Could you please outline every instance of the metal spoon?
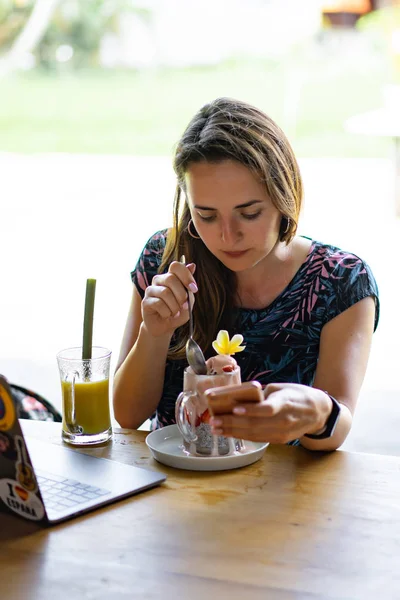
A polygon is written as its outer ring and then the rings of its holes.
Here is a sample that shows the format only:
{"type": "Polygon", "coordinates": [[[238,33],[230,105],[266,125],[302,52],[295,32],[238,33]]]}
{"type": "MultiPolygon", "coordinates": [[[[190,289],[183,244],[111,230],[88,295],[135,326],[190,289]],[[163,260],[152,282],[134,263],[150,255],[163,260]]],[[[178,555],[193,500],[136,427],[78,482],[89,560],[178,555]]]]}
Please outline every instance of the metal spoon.
{"type": "MultiPolygon", "coordinates": [[[[194,372],[199,375],[207,375],[207,368],[205,358],[203,352],[199,346],[193,338],[193,320],[191,303],[189,293],[188,295],[189,324],[189,338],[186,344],[186,355],[188,363],[194,372]]],[[[181,258],[181,261],[184,265],[186,261],[184,254],[181,258]]]]}

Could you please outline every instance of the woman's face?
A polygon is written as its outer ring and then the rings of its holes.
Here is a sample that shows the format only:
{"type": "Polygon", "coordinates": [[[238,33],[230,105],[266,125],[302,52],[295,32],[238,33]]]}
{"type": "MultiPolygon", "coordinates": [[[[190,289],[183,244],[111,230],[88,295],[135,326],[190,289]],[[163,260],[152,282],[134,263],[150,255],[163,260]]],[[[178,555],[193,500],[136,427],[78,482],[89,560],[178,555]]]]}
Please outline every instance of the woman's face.
{"type": "Polygon", "coordinates": [[[253,267],[269,255],[278,241],[281,216],[279,210],[275,208],[264,186],[249,168],[233,160],[227,160],[217,163],[201,162],[192,164],[186,173],[185,181],[187,200],[195,228],[209,250],[228,268],[236,272],[244,271],[253,267]]]}

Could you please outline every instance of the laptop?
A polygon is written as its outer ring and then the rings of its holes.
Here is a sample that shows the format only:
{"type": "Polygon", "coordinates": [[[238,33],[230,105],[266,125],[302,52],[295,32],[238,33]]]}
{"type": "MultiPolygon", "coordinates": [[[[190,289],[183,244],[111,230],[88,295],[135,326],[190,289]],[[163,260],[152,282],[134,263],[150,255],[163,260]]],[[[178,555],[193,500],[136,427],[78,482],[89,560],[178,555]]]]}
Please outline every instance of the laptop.
{"type": "Polygon", "coordinates": [[[153,487],[165,481],[166,475],[145,469],[83,454],[63,446],[58,446],[30,438],[26,440],[17,416],[17,410],[6,378],[0,374],[0,509],[7,511],[29,520],[45,525],[58,523],[99,507],[153,487]]]}

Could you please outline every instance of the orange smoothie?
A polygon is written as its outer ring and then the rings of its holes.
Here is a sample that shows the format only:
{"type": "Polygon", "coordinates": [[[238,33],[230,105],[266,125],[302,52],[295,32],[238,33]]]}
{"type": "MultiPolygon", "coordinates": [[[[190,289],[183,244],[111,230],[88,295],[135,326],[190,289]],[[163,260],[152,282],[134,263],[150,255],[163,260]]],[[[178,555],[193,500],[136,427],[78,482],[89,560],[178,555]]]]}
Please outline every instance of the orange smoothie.
{"type": "MultiPolygon", "coordinates": [[[[77,382],[74,387],[75,391],[75,423],[83,428],[83,434],[97,434],[107,430],[111,426],[109,404],[109,379],[92,382],[77,382]]],[[[71,382],[61,381],[62,389],[63,413],[63,427],[65,430],[65,420],[71,419],[71,382]]]]}

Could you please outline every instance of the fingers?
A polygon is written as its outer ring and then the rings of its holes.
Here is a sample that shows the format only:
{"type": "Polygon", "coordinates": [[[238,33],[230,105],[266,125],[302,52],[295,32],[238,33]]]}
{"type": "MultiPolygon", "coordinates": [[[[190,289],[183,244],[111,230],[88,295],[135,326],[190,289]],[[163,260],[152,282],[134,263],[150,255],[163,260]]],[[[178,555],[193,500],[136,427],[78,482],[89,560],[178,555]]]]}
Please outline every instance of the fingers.
{"type": "Polygon", "coordinates": [[[272,394],[279,391],[284,390],[297,390],[299,386],[299,384],[293,383],[271,383],[267,385],[266,385],[263,391],[264,395],[266,399],[272,394]]]}
{"type": "Polygon", "coordinates": [[[259,403],[248,403],[236,406],[233,410],[232,414],[228,414],[219,415],[215,417],[211,417],[210,422],[213,434],[240,437],[244,439],[254,439],[248,437],[250,431],[253,436],[260,424],[265,424],[265,419],[269,419],[273,418],[277,411],[277,407],[268,401],[264,401],[259,403]],[[247,435],[247,437],[242,436],[247,435]]]}
{"type": "Polygon", "coordinates": [[[144,310],[157,313],[162,319],[173,318],[178,318],[182,312],[187,311],[188,307],[188,301],[190,300],[192,306],[194,303],[194,295],[198,290],[193,274],[195,270],[196,266],[193,262],[187,266],[174,260],[171,264],[167,273],[156,275],[153,279],[151,285],[147,287],[143,302],[144,310]]]}
{"type": "Polygon", "coordinates": [[[252,403],[238,403],[238,405],[233,408],[233,414],[242,416],[245,415],[250,418],[263,417],[272,417],[280,411],[283,405],[284,401],[282,397],[279,393],[276,392],[269,395],[268,399],[262,402],[252,403]]]}
{"type": "Polygon", "coordinates": [[[189,265],[186,265],[177,261],[174,261],[170,264],[168,272],[174,275],[182,284],[186,288],[194,293],[198,291],[196,282],[193,276],[196,266],[194,263],[189,263],[189,265]]]}
{"type": "Polygon", "coordinates": [[[259,423],[255,420],[248,417],[240,417],[232,415],[218,415],[218,417],[211,417],[210,422],[213,435],[220,435],[228,437],[234,437],[238,439],[257,441],[270,441],[274,437],[270,427],[266,428],[263,422],[259,423]]]}
{"type": "Polygon", "coordinates": [[[239,404],[233,408],[232,414],[227,414],[219,415],[210,419],[213,434],[237,437],[243,439],[277,441],[276,431],[280,426],[281,415],[285,402],[281,389],[270,393],[268,399],[257,403],[245,403],[239,404]]]}
{"type": "Polygon", "coordinates": [[[156,310],[164,318],[174,316],[179,312],[187,307],[187,292],[183,286],[179,283],[173,275],[167,274],[163,276],[154,276],[152,285],[147,288],[145,292],[145,299],[149,302],[149,306],[156,310]]]}
{"type": "Polygon", "coordinates": [[[285,403],[279,395],[276,395],[269,400],[257,403],[247,403],[239,404],[233,408],[232,413],[227,413],[220,416],[225,420],[228,419],[236,421],[239,417],[244,422],[248,422],[253,424],[261,419],[267,418],[271,419],[279,415],[284,407],[285,403]]]}
{"type": "Polygon", "coordinates": [[[264,403],[260,403],[255,406],[249,403],[239,404],[233,408],[232,413],[233,415],[242,417],[243,416],[251,418],[264,417],[272,417],[275,413],[274,406],[264,403]]]}
{"type": "Polygon", "coordinates": [[[143,299],[143,307],[145,312],[156,313],[163,319],[173,318],[177,318],[182,314],[180,313],[184,310],[183,306],[179,307],[179,306],[173,299],[169,298],[166,299],[164,293],[164,297],[157,297],[157,294],[160,293],[157,289],[153,292],[148,292],[152,294],[148,296],[143,299]]]}
{"type": "Polygon", "coordinates": [[[267,397],[262,403],[242,403],[234,408],[232,414],[219,415],[210,419],[213,434],[257,441],[263,440],[273,443],[286,443],[303,435],[315,421],[315,413],[309,407],[308,397],[304,391],[306,387],[298,384],[269,384],[266,389],[267,397]]]}

